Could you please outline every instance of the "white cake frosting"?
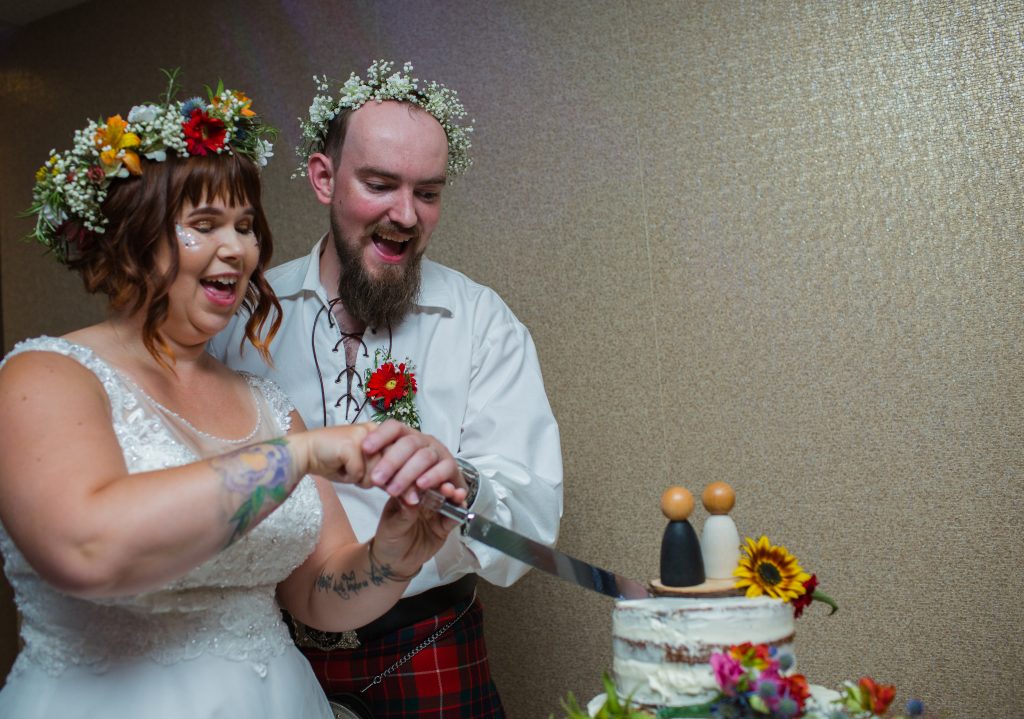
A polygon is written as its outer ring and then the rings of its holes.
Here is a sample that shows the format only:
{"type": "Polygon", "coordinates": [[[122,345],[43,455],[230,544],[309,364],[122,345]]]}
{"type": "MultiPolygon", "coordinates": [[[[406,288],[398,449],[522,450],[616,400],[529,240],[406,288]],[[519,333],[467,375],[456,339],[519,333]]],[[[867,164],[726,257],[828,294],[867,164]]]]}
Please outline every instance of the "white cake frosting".
{"type": "Polygon", "coordinates": [[[767,644],[793,655],[794,621],[792,605],[766,597],[749,598],[743,597],[700,598],[658,597],[647,599],[618,601],[613,612],[613,673],[617,690],[622,697],[632,694],[634,703],[646,706],[688,706],[705,703],[717,695],[717,685],[709,662],[711,654],[745,642],[767,644]]]}

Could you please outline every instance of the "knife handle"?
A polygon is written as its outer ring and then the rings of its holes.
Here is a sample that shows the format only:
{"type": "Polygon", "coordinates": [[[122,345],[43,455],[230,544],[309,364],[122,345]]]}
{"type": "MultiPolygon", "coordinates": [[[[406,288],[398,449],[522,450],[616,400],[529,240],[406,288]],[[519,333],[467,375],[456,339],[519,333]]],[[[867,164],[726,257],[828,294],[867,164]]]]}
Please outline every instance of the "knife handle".
{"type": "Polygon", "coordinates": [[[473,514],[464,508],[451,503],[440,493],[435,490],[432,489],[424,491],[421,503],[425,508],[436,512],[463,525],[467,524],[472,518],[473,514]]]}

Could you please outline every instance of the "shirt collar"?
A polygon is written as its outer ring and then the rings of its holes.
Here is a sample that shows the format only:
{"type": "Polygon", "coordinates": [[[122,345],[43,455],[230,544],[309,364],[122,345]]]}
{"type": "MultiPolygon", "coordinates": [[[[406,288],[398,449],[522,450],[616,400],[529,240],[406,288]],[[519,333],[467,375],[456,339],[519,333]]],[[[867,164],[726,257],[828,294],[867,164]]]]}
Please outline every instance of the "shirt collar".
{"type": "MultiPolygon", "coordinates": [[[[294,271],[282,276],[276,284],[276,293],[282,297],[289,297],[304,292],[309,292],[318,296],[326,303],[328,295],[320,280],[320,252],[327,240],[326,233],[313,247],[302,263],[298,264],[294,271]]],[[[422,275],[420,288],[413,304],[421,308],[443,309],[450,314],[454,313],[455,305],[449,285],[445,280],[442,266],[424,257],[422,261],[421,270],[422,275]]]]}

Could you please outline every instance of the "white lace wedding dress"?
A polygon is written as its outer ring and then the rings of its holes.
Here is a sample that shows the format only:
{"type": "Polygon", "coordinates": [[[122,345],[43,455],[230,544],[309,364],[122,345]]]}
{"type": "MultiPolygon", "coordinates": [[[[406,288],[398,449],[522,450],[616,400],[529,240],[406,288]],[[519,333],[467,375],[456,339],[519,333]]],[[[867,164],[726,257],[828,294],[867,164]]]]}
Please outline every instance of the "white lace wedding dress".
{"type": "MultiPolygon", "coordinates": [[[[23,647],[0,695],[0,718],[202,719],[215,717],[253,719],[331,718],[329,706],[307,663],[290,640],[275,599],[275,586],[309,555],[317,540],[323,513],[313,479],[305,477],[287,501],[247,535],[209,561],[161,589],[139,595],[101,600],[83,600],[59,592],[40,579],[0,526],[0,548],[20,612],[23,647]]],[[[246,375],[260,414],[252,434],[240,440],[223,440],[204,433],[162,406],[87,348],[61,339],[44,337],[20,343],[7,356],[40,349],[71,357],[98,375],[109,397],[114,429],[130,471],[139,472],[183,464],[285,433],[291,403],[274,383],[246,375]]],[[[53,437],[53,451],[63,451],[59,437],[53,437]]]]}

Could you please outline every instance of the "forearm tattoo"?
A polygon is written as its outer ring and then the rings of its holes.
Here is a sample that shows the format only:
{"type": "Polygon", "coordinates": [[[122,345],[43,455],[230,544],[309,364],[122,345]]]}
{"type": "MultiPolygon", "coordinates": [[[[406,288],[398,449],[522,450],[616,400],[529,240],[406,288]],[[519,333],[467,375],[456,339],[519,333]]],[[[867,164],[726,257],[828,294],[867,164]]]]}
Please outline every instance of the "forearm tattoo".
{"type": "Polygon", "coordinates": [[[291,477],[292,462],[286,439],[282,438],[268,441],[257,445],[246,447],[210,460],[211,465],[221,478],[225,490],[232,493],[242,494],[244,498],[229,521],[235,526],[228,542],[228,546],[242,536],[272,510],[286,499],[289,493],[289,481],[291,477]]]}
{"type": "Polygon", "coordinates": [[[342,572],[336,580],[334,573],[323,573],[314,581],[317,592],[332,592],[344,601],[355,597],[360,591],[368,586],[368,580],[356,580],[356,571],[342,572]]]}
{"type": "Polygon", "coordinates": [[[342,572],[335,580],[335,573],[323,572],[315,579],[315,591],[320,592],[329,592],[333,593],[343,600],[353,599],[362,590],[370,586],[380,586],[389,581],[401,582],[408,581],[409,577],[403,577],[394,572],[389,565],[380,563],[370,550],[369,555],[369,570],[364,573],[364,579],[358,579],[356,570],[349,572],[342,572]]]}

